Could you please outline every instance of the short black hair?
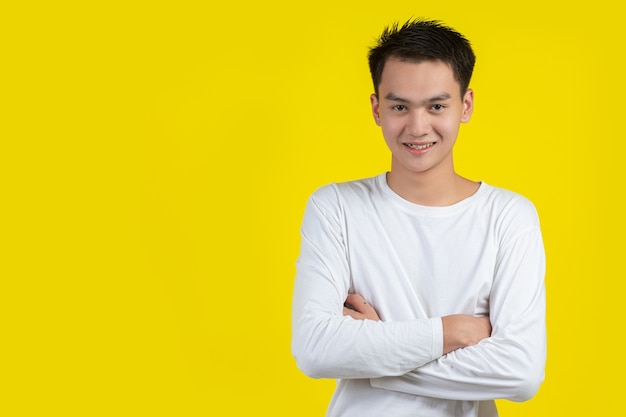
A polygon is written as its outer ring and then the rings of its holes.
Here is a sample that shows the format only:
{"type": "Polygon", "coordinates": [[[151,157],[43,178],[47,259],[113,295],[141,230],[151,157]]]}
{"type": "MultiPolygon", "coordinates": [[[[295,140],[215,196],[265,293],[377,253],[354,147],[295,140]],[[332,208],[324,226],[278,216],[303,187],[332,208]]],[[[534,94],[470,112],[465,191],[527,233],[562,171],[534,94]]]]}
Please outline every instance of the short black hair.
{"type": "Polygon", "coordinates": [[[370,70],[376,95],[378,90],[385,64],[389,59],[396,59],[409,62],[440,61],[449,65],[453,72],[455,80],[459,83],[462,97],[468,89],[476,59],[470,43],[465,37],[453,29],[435,20],[414,19],[407,21],[400,28],[398,22],[386,27],[378,39],[376,45],[370,49],[368,57],[370,70]]]}

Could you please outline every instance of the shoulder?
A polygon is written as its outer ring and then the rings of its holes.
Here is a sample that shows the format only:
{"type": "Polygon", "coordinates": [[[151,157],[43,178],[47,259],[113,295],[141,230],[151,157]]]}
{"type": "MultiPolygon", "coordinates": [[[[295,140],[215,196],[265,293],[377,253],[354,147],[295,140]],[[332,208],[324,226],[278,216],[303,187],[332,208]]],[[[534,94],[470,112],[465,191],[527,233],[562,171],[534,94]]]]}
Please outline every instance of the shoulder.
{"type": "Polygon", "coordinates": [[[376,177],[340,183],[332,183],[321,187],[312,193],[307,202],[304,217],[304,224],[316,224],[316,222],[320,222],[326,225],[333,225],[340,228],[344,224],[347,218],[353,218],[371,205],[367,200],[373,198],[371,190],[376,189],[376,177]]]}
{"type": "Polygon", "coordinates": [[[373,198],[379,189],[379,176],[374,177],[344,182],[325,185],[319,188],[313,193],[309,199],[309,204],[314,204],[324,206],[344,205],[373,198]]]}
{"type": "Polygon", "coordinates": [[[509,215],[537,217],[537,212],[533,203],[526,197],[513,191],[498,187],[486,184],[482,184],[485,188],[486,202],[493,210],[503,215],[509,215]]]}
{"type": "Polygon", "coordinates": [[[522,195],[506,189],[488,185],[485,184],[486,188],[486,195],[485,202],[490,213],[495,222],[497,230],[499,231],[501,236],[515,236],[525,231],[534,230],[539,230],[540,227],[538,214],[535,206],[529,199],[522,195]]]}

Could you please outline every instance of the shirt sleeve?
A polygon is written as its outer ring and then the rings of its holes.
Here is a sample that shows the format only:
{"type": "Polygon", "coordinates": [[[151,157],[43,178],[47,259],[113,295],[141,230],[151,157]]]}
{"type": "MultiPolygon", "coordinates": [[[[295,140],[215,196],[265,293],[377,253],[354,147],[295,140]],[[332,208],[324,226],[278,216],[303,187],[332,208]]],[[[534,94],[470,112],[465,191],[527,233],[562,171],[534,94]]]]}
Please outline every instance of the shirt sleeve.
{"type": "Polygon", "coordinates": [[[490,317],[492,325],[492,335],[475,346],[459,349],[402,376],[371,379],[370,383],[374,387],[417,395],[446,399],[475,400],[509,399],[515,401],[525,401],[535,394],[543,380],[546,355],[545,298],[545,254],[538,220],[536,226],[526,229],[500,247],[494,271],[494,279],[490,299],[490,317]]]}
{"type": "Polygon", "coordinates": [[[329,186],[319,190],[309,199],[301,228],[301,249],[297,264],[292,313],[292,351],[299,368],[306,374],[315,378],[372,378],[402,375],[441,356],[443,348],[442,324],[440,318],[392,322],[357,320],[343,314],[343,304],[350,289],[351,275],[347,252],[342,208],[335,187],[329,186]]]}

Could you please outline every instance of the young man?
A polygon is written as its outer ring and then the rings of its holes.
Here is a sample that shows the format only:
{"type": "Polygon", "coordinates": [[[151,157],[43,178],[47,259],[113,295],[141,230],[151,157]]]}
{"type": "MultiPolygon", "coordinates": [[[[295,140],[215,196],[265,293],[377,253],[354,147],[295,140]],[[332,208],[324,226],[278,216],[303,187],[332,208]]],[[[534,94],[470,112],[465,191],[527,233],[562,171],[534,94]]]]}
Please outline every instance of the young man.
{"type": "Polygon", "coordinates": [[[475,60],[469,41],[453,30],[434,21],[410,21],[401,27],[393,26],[385,30],[368,57],[376,94],[371,95],[372,113],[392,154],[391,171],[373,178],[322,187],[311,196],[303,219],[301,252],[298,262],[293,304],[293,334],[292,349],[299,367],[312,378],[338,378],[338,385],[328,410],[328,416],[356,417],[407,416],[498,416],[493,399],[527,400],[534,395],[542,381],[546,354],[544,273],[545,259],[537,213],[530,202],[517,194],[461,177],[455,172],[452,152],[461,123],[470,121],[474,100],[473,91],[468,88],[475,60]]]}

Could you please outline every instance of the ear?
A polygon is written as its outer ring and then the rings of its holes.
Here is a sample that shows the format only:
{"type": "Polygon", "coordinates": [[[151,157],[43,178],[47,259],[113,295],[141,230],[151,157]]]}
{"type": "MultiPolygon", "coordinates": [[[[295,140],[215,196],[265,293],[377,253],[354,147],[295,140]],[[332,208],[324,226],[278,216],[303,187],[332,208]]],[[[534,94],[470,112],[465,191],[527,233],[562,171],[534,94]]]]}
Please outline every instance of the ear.
{"type": "Polygon", "coordinates": [[[465,94],[463,98],[463,111],[461,119],[461,123],[466,123],[470,121],[473,112],[474,104],[474,93],[472,89],[468,89],[465,94]]]}
{"type": "Polygon", "coordinates": [[[370,99],[372,110],[372,114],[377,125],[380,126],[379,102],[376,94],[371,94],[370,99]]]}

